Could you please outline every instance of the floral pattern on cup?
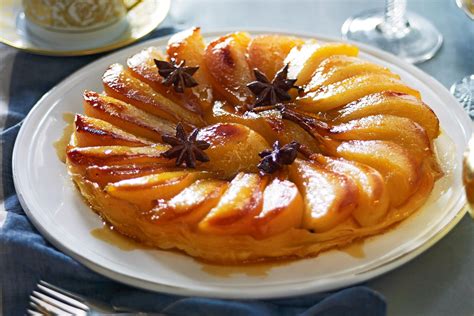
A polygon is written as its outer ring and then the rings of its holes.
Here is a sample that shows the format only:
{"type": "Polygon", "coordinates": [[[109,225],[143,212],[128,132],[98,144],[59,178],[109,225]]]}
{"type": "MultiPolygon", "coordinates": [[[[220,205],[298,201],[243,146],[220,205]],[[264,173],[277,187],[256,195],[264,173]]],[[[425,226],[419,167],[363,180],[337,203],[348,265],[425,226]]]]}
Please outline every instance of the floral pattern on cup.
{"type": "Polygon", "coordinates": [[[127,11],[123,0],[23,0],[23,5],[26,17],[32,22],[42,27],[49,29],[61,31],[88,31],[106,26],[115,23],[125,16],[127,11]]]}

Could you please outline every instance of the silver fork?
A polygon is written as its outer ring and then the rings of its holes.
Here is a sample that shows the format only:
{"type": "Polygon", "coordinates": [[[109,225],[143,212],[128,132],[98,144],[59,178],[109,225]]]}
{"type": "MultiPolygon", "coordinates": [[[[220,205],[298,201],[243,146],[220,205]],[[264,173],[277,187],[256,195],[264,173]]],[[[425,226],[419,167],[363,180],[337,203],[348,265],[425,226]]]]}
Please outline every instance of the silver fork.
{"type": "Polygon", "coordinates": [[[165,316],[165,314],[159,313],[150,313],[140,312],[128,309],[117,307],[73,293],[41,280],[37,285],[37,287],[30,296],[30,307],[32,308],[27,310],[28,315],[74,315],[87,316],[118,315],[125,316],[130,315],[153,316],[165,316]]]}

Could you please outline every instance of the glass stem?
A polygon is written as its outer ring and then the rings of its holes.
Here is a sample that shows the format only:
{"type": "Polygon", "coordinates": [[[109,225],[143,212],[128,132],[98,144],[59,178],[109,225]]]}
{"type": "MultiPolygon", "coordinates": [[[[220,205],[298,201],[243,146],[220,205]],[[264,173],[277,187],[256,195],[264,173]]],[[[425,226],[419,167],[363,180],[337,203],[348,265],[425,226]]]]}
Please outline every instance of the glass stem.
{"type": "Polygon", "coordinates": [[[400,38],[407,34],[409,27],[408,22],[406,18],[406,14],[407,0],[386,0],[386,5],[385,10],[384,21],[379,25],[379,29],[389,37],[396,37],[400,38]]]}

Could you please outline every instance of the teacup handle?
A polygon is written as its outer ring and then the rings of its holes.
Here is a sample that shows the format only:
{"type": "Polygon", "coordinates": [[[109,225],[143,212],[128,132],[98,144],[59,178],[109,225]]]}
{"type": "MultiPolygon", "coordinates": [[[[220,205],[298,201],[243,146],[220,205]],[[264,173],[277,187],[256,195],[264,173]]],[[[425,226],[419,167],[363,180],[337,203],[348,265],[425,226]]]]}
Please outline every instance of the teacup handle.
{"type": "Polygon", "coordinates": [[[133,9],[144,0],[136,0],[133,4],[129,5],[125,4],[127,5],[125,5],[127,12],[133,9]]]}
{"type": "Polygon", "coordinates": [[[474,220],[474,133],[470,140],[467,148],[464,154],[463,165],[463,183],[464,183],[467,200],[469,207],[469,211],[474,220]]]}

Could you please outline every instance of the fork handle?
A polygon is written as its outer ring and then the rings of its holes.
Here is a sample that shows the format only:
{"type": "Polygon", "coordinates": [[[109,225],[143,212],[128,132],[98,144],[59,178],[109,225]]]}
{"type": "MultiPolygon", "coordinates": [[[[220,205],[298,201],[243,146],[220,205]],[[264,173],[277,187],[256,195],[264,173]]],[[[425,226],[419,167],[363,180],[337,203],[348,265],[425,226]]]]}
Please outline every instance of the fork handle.
{"type": "Polygon", "coordinates": [[[161,313],[151,313],[143,312],[127,313],[129,312],[123,313],[103,313],[93,312],[95,313],[90,313],[90,315],[88,316],[168,316],[168,315],[161,313]]]}

